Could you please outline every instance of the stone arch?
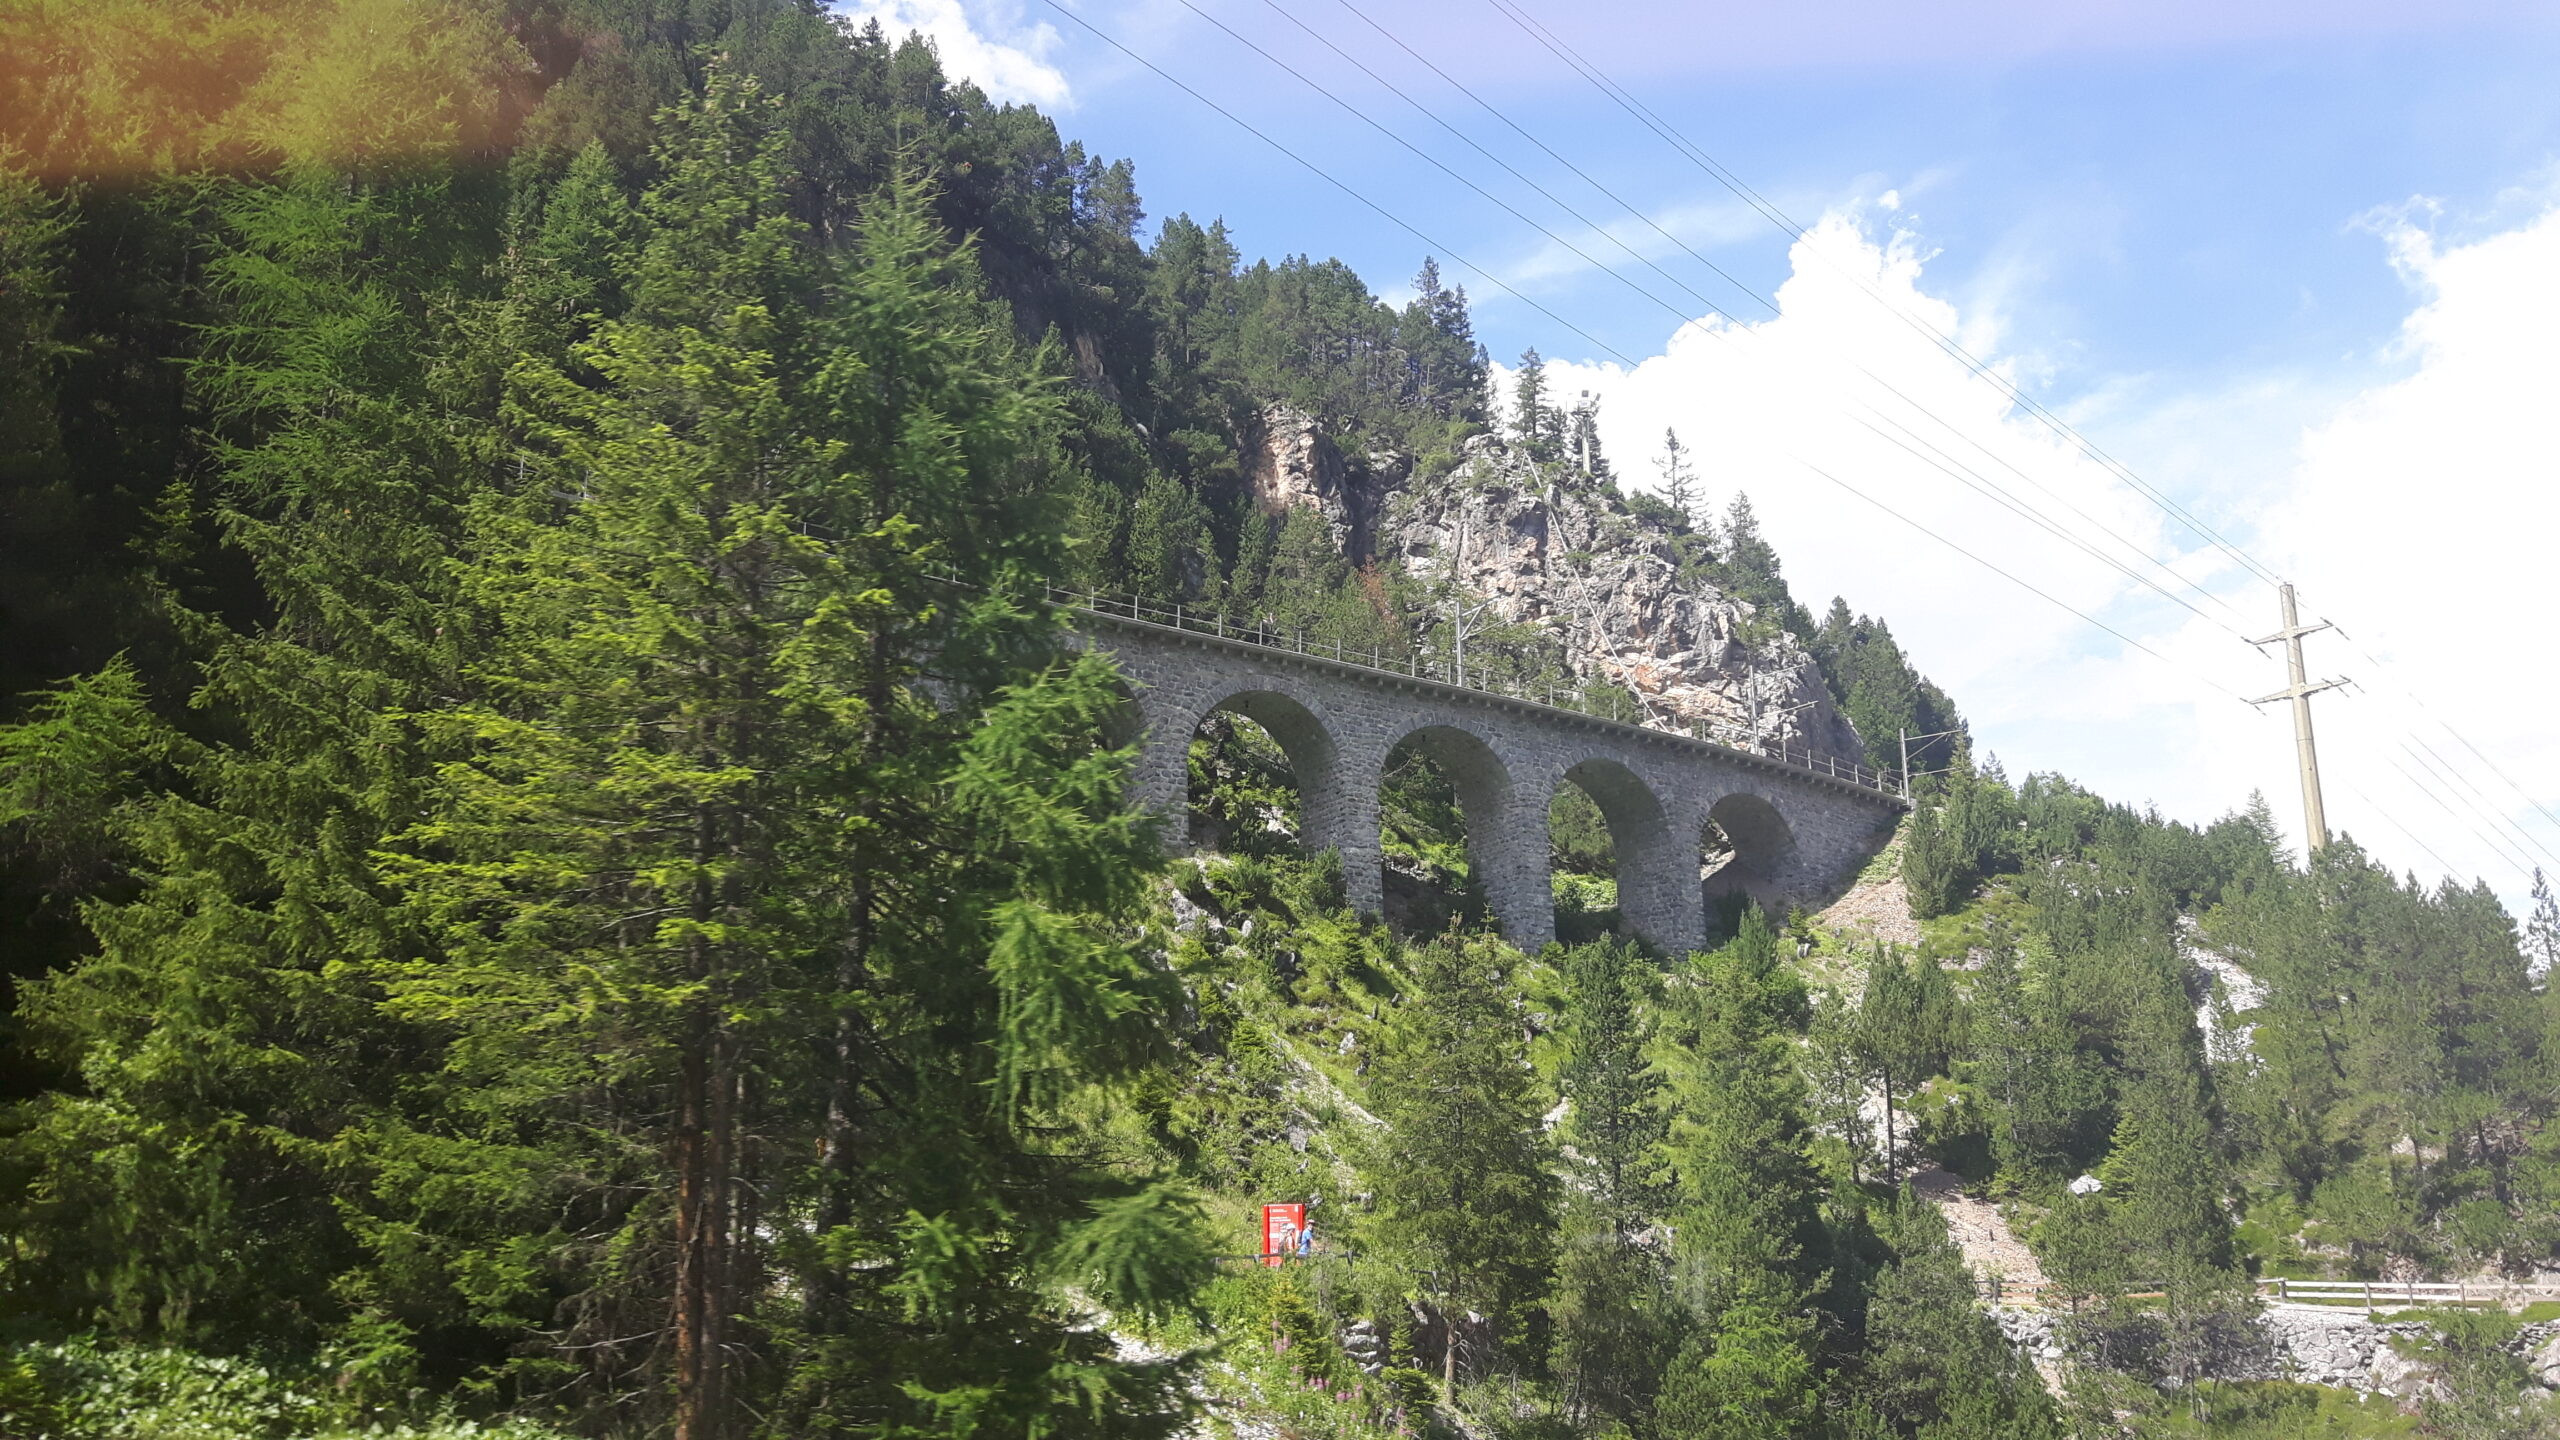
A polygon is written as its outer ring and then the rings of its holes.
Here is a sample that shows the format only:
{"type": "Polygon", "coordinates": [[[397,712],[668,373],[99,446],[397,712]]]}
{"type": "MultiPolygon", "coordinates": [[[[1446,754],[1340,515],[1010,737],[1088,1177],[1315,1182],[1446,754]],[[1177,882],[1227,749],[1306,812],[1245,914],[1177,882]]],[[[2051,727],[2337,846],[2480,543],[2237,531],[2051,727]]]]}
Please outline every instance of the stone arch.
{"type": "Polygon", "coordinates": [[[1576,785],[1596,803],[1608,825],[1616,858],[1620,913],[1627,927],[1636,935],[1675,955],[1694,947],[1702,935],[1702,895],[1692,846],[1676,835],[1672,820],[1653,786],[1618,759],[1591,756],[1565,769],[1559,779],[1576,785]]]}
{"type": "Polygon", "coordinates": [[[1291,692],[1272,682],[1272,676],[1248,677],[1188,715],[1178,732],[1178,746],[1185,752],[1200,723],[1213,713],[1228,712],[1252,721],[1275,741],[1286,756],[1300,795],[1301,844],[1311,855],[1331,848],[1340,855],[1351,903],[1361,908],[1376,908],[1367,892],[1376,889],[1377,853],[1377,802],[1374,784],[1364,787],[1354,781],[1337,735],[1339,727],[1314,695],[1291,692]],[[1355,877],[1365,874],[1371,878],[1365,888],[1355,877]]]}
{"type": "Polygon", "coordinates": [[[1733,791],[1719,798],[1707,811],[1706,818],[1725,843],[1720,864],[1710,855],[1707,862],[1714,867],[1705,877],[1705,892],[1711,895],[1742,893],[1771,906],[1784,903],[1784,884],[1793,867],[1797,848],[1792,829],[1774,801],[1754,791],[1733,791]]]}
{"type": "Polygon", "coordinates": [[[1114,699],[1101,718],[1100,728],[1102,744],[1114,749],[1139,746],[1143,757],[1148,728],[1146,710],[1139,694],[1139,687],[1124,670],[1114,672],[1105,685],[1114,699]]]}
{"type": "Polygon", "coordinates": [[[1554,917],[1547,866],[1546,795],[1526,795],[1527,787],[1516,784],[1513,769],[1487,740],[1467,729],[1433,721],[1408,729],[1381,753],[1381,772],[1366,788],[1372,804],[1371,833],[1376,834],[1378,788],[1387,756],[1408,743],[1418,748],[1451,781],[1467,831],[1466,845],[1471,867],[1502,934],[1524,949],[1535,950],[1552,938],[1554,917]]]}

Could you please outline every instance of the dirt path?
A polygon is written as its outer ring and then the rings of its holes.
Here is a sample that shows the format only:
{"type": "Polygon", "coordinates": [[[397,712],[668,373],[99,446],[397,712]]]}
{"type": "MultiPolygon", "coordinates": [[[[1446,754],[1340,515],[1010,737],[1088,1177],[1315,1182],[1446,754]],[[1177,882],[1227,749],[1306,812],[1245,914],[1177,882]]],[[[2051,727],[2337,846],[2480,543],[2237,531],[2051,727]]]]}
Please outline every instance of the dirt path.
{"type": "Polygon", "coordinates": [[[1977,1279],[1988,1280],[1996,1276],[2004,1282],[2041,1285],[2046,1279],[2030,1250],[2012,1231],[1996,1205],[1986,1199],[1965,1193],[1957,1176],[1931,1164],[1915,1171],[1909,1181],[1913,1193],[1937,1206],[1946,1219],[1951,1235],[1977,1279]]]}
{"type": "Polygon", "coordinates": [[[1869,944],[1879,939],[1902,947],[1917,947],[1921,938],[1919,925],[1911,916],[1908,896],[1897,865],[1871,867],[1872,872],[1813,918],[1815,924],[1855,943],[1869,944]]]}

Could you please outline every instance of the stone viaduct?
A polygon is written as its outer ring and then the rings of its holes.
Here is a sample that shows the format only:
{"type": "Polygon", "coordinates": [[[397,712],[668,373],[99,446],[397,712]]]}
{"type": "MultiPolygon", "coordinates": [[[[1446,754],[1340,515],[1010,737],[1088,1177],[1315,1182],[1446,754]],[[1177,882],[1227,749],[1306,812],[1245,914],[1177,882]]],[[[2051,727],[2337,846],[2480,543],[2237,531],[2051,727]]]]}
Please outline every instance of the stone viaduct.
{"type": "Polygon", "coordinates": [[[1410,738],[1450,777],[1466,822],[1468,852],[1503,934],[1532,951],[1553,937],[1548,806],[1568,780],[1587,791],[1607,819],[1617,860],[1621,917],[1635,932],[1675,955],[1704,942],[1708,895],[1738,888],[1768,903],[1821,899],[1845,885],[1881,844],[1903,806],[1874,773],[1807,756],[1791,761],[1521,698],[1182,626],[1086,610],[1076,618],[1090,645],[1114,655],[1130,682],[1142,737],[1135,795],[1181,835],[1187,812],[1188,745],[1202,719],[1221,709],[1252,719],[1284,749],[1300,790],[1304,844],[1340,852],[1349,901],[1372,915],[1383,907],[1380,785],[1391,750],[1410,738]],[[1728,840],[1733,855],[1713,876],[1705,875],[1702,841],[1711,820],[1728,840]]]}

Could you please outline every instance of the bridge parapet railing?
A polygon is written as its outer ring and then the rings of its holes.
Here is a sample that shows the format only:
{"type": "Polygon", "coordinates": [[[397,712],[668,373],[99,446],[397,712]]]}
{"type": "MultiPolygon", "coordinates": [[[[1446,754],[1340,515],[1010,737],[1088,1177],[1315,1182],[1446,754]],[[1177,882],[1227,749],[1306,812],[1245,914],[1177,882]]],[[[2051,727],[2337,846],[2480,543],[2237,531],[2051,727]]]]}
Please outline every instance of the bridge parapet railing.
{"type": "Polygon", "coordinates": [[[1902,797],[1894,777],[1856,762],[1765,738],[1733,724],[1655,713],[1617,686],[1595,691],[1550,680],[1532,686],[1480,667],[1467,668],[1462,663],[1426,664],[1417,653],[1397,656],[1375,647],[1365,651],[1256,621],[1242,624],[1215,610],[1204,613],[1179,605],[1153,605],[1134,597],[1050,587],[1047,600],[1053,605],[1107,619],[1203,635],[1235,643],[1259,646],[1397,677],[1428,680],[1475,692],[1681,736],[1746,754],[1806,773],[1824,776],[1891,797],[1902,797]]]}

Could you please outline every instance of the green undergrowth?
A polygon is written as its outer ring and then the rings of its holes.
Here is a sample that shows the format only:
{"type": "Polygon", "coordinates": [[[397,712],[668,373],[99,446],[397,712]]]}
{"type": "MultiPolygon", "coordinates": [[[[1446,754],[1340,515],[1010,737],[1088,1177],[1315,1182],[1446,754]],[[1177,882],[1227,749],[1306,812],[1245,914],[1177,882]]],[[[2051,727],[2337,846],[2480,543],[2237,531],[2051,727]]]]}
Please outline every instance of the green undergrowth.
{"type": "Polygon", "coordinates": [[[2191,1394],[2166,1393],[2128,1386],[2123,1394],[2108,1397],[2141,1440],[2374,1440],[2423,1434],[2418,1417],[2406,1412],[2398,1402],[2386,1396],[2363,1397],[2335,1388],[2271,1382],[2204,1382],[2191,1394]]]}
{"type": "Polygon", "coordinates": [[[1269,1425],[1299,1440],[1361,1440],[1414,1433],[1435,1418],[1432,1376],[1406,1368],[1390,1368],[1367,1375],[1339,1344],[1327,1316],[1328,1265],[1296,1264],[1276,1268],[1232,1267],[1210,1285],[1203,1301],[1218,1337],[1213,1385],[1228,1405],[1213,1408],[1220,1432],[1240,1433],[1237,1421],[1247,1414],[1255,1431],[1269,1425]]]}
{"type": "Polygon", "coordinates": [[[451,1417],[402,1421],[352,1411],[344,1400],[343,1377],[293,1372],[245,1359],[206,1356],[173,1349],[72,1343],[29,1345],[0,1356],[0,1435],[15,1440],[565,1440],[567,1433],[520,1417],[489,1424],[451,1417]]]}

